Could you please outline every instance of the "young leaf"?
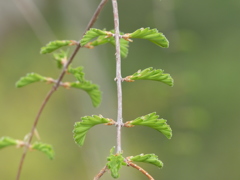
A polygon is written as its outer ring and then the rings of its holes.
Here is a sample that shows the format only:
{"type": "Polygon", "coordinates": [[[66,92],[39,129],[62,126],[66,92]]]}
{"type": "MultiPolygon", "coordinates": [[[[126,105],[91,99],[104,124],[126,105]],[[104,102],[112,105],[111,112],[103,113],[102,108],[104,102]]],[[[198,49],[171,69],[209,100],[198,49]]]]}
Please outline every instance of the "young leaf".
{"type": "MultiPolygon", "coordinates": [[[[127,41],[124,39],[120,39],[120,53],[123,58],[126,58],[128,54],[129,41],[127,41]]],[[[116,40],[110,42],[110,43],[115,46],[115,41],[116,40]]]]}
{"type": "Polygon", "coordinates": [[[149,163],[154,165],[160,168],[164,167],[163,166],[163,165],[162,161],[159,160],[157,155],[153,154],[141,154],[136,156],[132,156],[126,159],[130,159],[128,160],[135,162],[140,162],[149,163]]]}
{"type": "Polygon", "coordinates": [[[38,74],[34,73],[29,73],[24,77],[23,77],[16,83],[16,87],[22,87],[29,84],[40,81],[46,81],[46,78],[38,74]]]}
{"type": "Polygon", "coordinates": [[[9,137],[1,137],[0,142],[0,149],[5,147],[13,145],[17,145],[17,140],[14,139],[9,137]]]}
{"type": "Polygon", "coordinates": [[[73,74],[76,79],[80,82],[86,81],[84,78],[85,74],[83,72],[83,67],[72,68],[70,67],[69,66],[68,71],[69,73],[73,74]]]}
{"type": "MultiPolygon", "coordinates": [[[[92,45],[93,47],[104,44],[109,43],[113,45],[114,47],[115,45],[115,38],[113,37],[106,37],[106,33],[105,35],[100,35],[96,40],[89,43],[90,48],[92,45]]],[[[121,56],[124,58],[126,58],[128,53],[129,41],[127,41],[124,39],[120,39],[120,44],[121,56]]],[[[114,33],[114,30],[112,30],[109,32],[114,33]]],[[[120,34],[122,35],[125,34],[121,32],[120,34]]]]}
{"type": "Polygon", "coordinates": [[[100,36],[95,40],[91,42],[90,41],[90,45],[95,47],[96,46],[102,45],[107,43],[111,43],[109,42],[114,41],[114,38],[112,37],[106,37],[106,35],[102,35],[100,36]]]}
{"type": "Polygon", "coordinates": [[[60,70],[67,61],[67,58],[68,52],[61,50],[59,51],[61,52],[55,53],[53,55],[55,60],[57,61],[57,65],[60,70]]]}
{"type": "Polygon", "coordinates": [[[154,69],[151,67],[149,68],[147,68],[141,71],[141,70],[138,71],[132,75],[125,78],[124,77],[125,81],[127,81],[131,82],[135,80],[152,80],[162,82],[170,86],[173,86],[173,81],[172,77],[168,74],[163,73],[164,71],[160,69],[154,69]]]}
{"type": "Polygon", "coordinates": [[[118,178],[119,176],[119,171],[123,164],[124,165],[126,166],[127,164],[125,161],[124,156],[123,158],[122,154],[113,154],[113,152],[115,148],[114,146],[110,151],[110,155],[107,159],[108,161],[107,166],[109,170],[110,168],[111,174],[111,176],[114,178],[118,178]]]}
{"type": "Polygon", "coordinates": [[[72,40],[55,40],[57,41],[52,41],[48,43],[45,47],[42,47],[40,52],[41,54],[45,54],[50,53],[62,47],[67,46],[76,45],[77,43],[76,41],[72,40]]]}
{"type": "Polygon", "coordinates": [[[98,86],[96,84],[92,84],[90,81],[86,81],[82,82],[77,81],[77,82],[70,83],[70,87],[72,87],[76,88],[81,89],[87,92],[90,97],[92,101],[93,106],[96,107],[101,103],[101,91],[100,91],[98,86]]]}
{"type": "Polygon", "coordinates": [[[134,125],[138,125],[147,126],[152,128],[155,129],[160,132],[164,135],[169,139],[171,139],[172,135],[172,131],[170,127],[166,122],[168,121],[164,119],[158,119],[159,116],[154,112],[144,116],[136,118],[135,120],[129,121],[125,123],[125,126],[128,127],[133,127],[134,125]]]}
{"type": "Polygon", "coordinates": [[[108,32],[99,29],[91,28],[90,30],[86,32],[86,33],[83,37],[80,42],[81,46],[84,46],[85,45],[92,40],[92,39],[102,35],[105,35],[106,37],[107,33],[108,32]]]}
{"type": "Polygon", "coordinates": [[[130,34],[128,34],[129,36],[129,38],[136,38],[145,39],[150,41],[161,47],[166,48],[170,47],[169,46],[169,43],[165,36],[156,29],[145,28],[141,28],[130,34]]]}
{"type": "Polygon", "coordinates": [[[52,146],[48,144],[44,144],[39,142],[35,142],[31,147],[31,148],[42,152],[47,155],[49,159],[53,159],[54,157],[54,152],[52,146]]]}
{"type": "Polygon", "coordinates": [[[81,118],[82,121],[81,122],[77,122],[75,123],[73,132],[74,134],[74,139],[77,144],[81,146],[83,145],[86,135],[87,131],[94,126],[99,124],[110,123],[114,120],[107,118],[103,118],[100,114],[99,116],[95,115],[92,116],[86,116],[81,118]]]}

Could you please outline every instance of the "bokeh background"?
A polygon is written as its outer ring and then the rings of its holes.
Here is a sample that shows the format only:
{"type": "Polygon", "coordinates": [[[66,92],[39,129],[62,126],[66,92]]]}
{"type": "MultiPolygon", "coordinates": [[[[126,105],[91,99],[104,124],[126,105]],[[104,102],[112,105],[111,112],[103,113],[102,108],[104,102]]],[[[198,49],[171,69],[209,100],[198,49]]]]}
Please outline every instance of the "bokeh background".
{"type": "MultiPolygon", "coordinates": [[[[168,180],[239,180],[240,145],[239,141],[240,113],[240,87],[239,83],[240,53],[239,47],[240,37],[240,1],[231,0],[225,1],[213,0],[209,1],[175,0],[141,0],[135,1],[119,0],[121,32],[131,32],[142,27],[157,28],[166,35],[170,42],[170,49],[162,49],[151,43],[143,40],[135,40],[131,43],[128,57],[122,61],[122,75],[126,76],[146,67],[160,68],[171,74],[175,81],[174,87],[169,87],[161,83],[155,82],[139,81],[132,83],[123,83],[123,113],[125,121],[153,112],[168,120],[173,130],[173,138],[169,140],[159,133],[149,128],[139,127],[128,129],[123,129],[123,147],[125,156],[136,155],[142,153],[156,153],[163,162],[165,167],[161,170],[151,165],[139,164],[149,172],[155,179],[168,180]]],[[[36,83],[20,89],[15,88],[15,82],[27,73],[34,72],[57,79],[59,72],[51,55],[39,55],[40,48],[51,40],[60,39],[79,39],[99,1],[55,0],[0,0],[0,136],[8,136],[22,140],[30,130],[39,107],[51,86],[43,83],[36,83]]],[[[85,145],[81,148],[74,143],[72,136],[73,124],[84,115],[101,114],[105,117],[116,119],[117,105],[115,77],[115,63],[114,48],[109,45],[105,45],[92,50],[82,49],[72,65],[77,66],[81,65],[85,67],[86,78],[100,85],[103,95],[103,100],[100,108],[93,108],[89,97],[84,91],[73,89],[67,90],[60,88],[52,97],[44,110],[39,123],[38,128],[42,141],[53,145],[56,153],[56,158],[52,162],[44,154],[37,152],[29,152],[23,167],[21,179],[26,180],[56,180],[75,179],[87,180],[92,179],[105,164],[109,151],[116,143],[116,127],[97,126],[91,129],[86,138],[85,145]]],[[[5,180],[15,179],[22,151],[12,146],[1,150],[0,155],[0,179],[5,180]]],[[[108,2],[94,27],[101,28],[113,29],[112,2],[108,2]]],[[[134,179],[143,180],[148,179],[135,169],[124,167],[120,170],[121,175],[119,179],[126,180],[134,179]]],[[[100,179],[107,180],[112,179],[109,172],[100,179]]]]}

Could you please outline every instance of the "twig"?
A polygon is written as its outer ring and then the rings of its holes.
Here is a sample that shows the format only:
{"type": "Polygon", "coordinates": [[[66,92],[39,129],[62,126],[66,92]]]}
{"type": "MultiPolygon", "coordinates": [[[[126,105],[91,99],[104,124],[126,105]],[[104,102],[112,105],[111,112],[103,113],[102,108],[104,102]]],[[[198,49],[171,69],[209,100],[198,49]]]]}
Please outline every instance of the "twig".
{"type": "Polygon", "coordinates": [[[146,176],[150,179],[148,180],[154,180],[154,178],[146,171],[139,166],[135,164],[130,161],[127,162],[129,166],[133,166],[132,167],[137,169],[141,172],[146,176]]]}
{"type": "Polygon", "coordinates": [[[119,38],[120,38],[119,26],[119,22],[118,7],[117,0],[112,0],[113,11],[114,19],[115,35],[116,53],[116,77],[115,79],[117,83],[117,88],[118,104],[117,129],[117,147],[116,149],[117,153],[121,153],[122,149],[121,148],[121,128],[123,123],[122,116],[122,86],[121,65],[120,46],[120,42],[119,38]]]}
{"type": "MultiPolygon", "coordinates": [[[[29,137],[28,141],[23,153],[20,161],[16,178],[16,180],[19,180],[20,178],[22,167],[28,150],[28,146],[29,146],[32,140],[34,133],[35,130],[39,120],[40,115],[41,117],[42,112],[46,105],[48,101],[52,95],[58,88],[60,84],[60,83],[64,76],[69,65],[73,60],[75,56],[81,47],[80,43],[78,43],[72,55],[69,59],[67,63],[65,65],[56,83],[48,93],[43,102],[38,112],[33,124],[29,137]]],[[[93,25],[96,21],[101,11],[108,0],[102,0],[96,10],[88,24],[86,29],[84,33],[85,34],[87,30],[89,30],[93,25]]]]}
{"type": "Polygon", "coordinates": [[[95,176],[93,180],[99,180],[104,173],[108,170],[107,166],[106,166],[102,169],[101,170],[96,176],[95,176]]]}

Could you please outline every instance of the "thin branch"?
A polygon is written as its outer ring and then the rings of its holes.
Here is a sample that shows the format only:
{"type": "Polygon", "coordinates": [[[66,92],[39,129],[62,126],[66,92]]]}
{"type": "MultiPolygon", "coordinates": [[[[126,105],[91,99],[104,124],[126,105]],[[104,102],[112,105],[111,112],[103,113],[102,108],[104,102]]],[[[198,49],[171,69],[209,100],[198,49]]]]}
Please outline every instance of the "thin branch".
{"type": "MultiPolygon", "coordinates": [[[[16,178],[16,180],[19,180],[20,178],[22,168],[26,155],[28,151],[28,147],[30,144],[32,140],[34,133],[35,130],[42,112],[46,105],[48,101],[52,95],[58,88],[64,76],[69,65],[73,60],[75,56],[81,47],[79,42],[72,55],[69,59],[68,61],[65,65],[56,83],[48,93],[43,102],[38,112],[33,124],[29,137],[28,141],[23,153],[20,161],[16,178]]],[[[89,30],[93,25],[96,21],[105,4],[106,4],[108,0],[102,0],[97,8],[90,21],[84,33],[85,34],[87,30],[89,30]]]]}
{"type": "Polygon", "coordinates": [[[120,42],[119,38],[120,38],[119,26],[119,22],[118,7],[117,0],[112,0],[113,11],[114,19],[115,35],[116,53],[116,77],[115,79],[117,83],[118,104],[117,129],[117,147],[116,149],[117,153],[121,153],[122,149],[121,148],[121,128],[123,123],[122,112],[122,82],[121,69],[121,65],[120,46],[120,42]]]}
{"type": "Polygon", "coordinates": [[[93,180],[99,180],[104,173],[108,170],[107,166],[106,166],[102,169],[101,170],[96,176],[95,176],[93,180]]]}
{"type": "Polygon", "coordinates": [[[146,171],[139,166],[129,161],[128,162],[127,161],[128,165],[134,168],[135,168],[141,172],[146,176],[147,176],[149,180],[154,180],[154,178],[146,171]]]}

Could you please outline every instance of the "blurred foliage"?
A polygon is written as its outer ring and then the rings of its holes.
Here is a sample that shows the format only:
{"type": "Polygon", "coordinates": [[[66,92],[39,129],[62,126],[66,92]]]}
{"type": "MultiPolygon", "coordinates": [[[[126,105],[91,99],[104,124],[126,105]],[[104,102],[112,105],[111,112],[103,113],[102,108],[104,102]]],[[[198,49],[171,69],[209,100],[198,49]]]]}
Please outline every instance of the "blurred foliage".
{"type": "MultiPolygon", "coordinates": [[[[166,166],[161,170],[142,165],[155,179],[174,180],[230,179],[235,180],[240,179],[238,169],[240,157],[240,148],[238,132],[240,112],[240,89],[239,80],[240,54],[238,42],[240,25],[238,22],[240,1],[222,1],[158,0],[143,1],[136,6],[136,1],[121,0],[119,4],[120,14],[120,27],[122,32],[132,32],[141,27],[147,27],[156,28],[166,36],[170,43],[169,49],[162,49],[149,42],[136,39],[131,45],[128,57],[122,61],[122,73],[124,77],[135,72],[140,69],[151,67],[162,69],[171,74],[175,83],[173,89],[156,82],[137,81],[133,83],[123,83],[123,102],[124,122],[154,111],[169,122],[174,134],[172,140],[168,141],[157,132],[149,128],[139,127],[127,129],[123,129],[123,142],[124,156],[145,153],[156,153],[166,166]]],[[[54,59],[49,55],[43,56],[39,55],[40,47],[51,41],[58,39],[80,39],[86,25],[99,1],[76,1],[72,0],[44,1],[21,1],[28,3],[28,15],[34,24],[30,24],[13,1],[0,0],[0,110],[0,137],[5,136],[16,137],[21,139],[29,132],[34,119],[42,101],[50,87],[39,84],[34,84],[28,87],[20,89],[15,88],[16,81],[30,71],[56,78],[60,72],[55,66],[54,59]],[[31,10],[30,2],[34,2],[48,24],[48,28],[41,26],[41,20],[31,10]],[[33,30],[32,25],[36,27],[39,31],[33,30]],[[54,36],[46,29],[50,28],[54,36]]],[[[112,127],[95,127],[88,133],[84,147],[80,148],[75,144],[72,135],[73,124],[84,115],[101,114],[105,117],[116,119],[116,99],[115,68],[114,49],[108,44],[92,50],[82,49],[73,63],[78,66],[84,66],[87,78],[100,85],[103,95],[103,102],[99,108],[93,108],[85,92],[75,91],[68,91],[62,88],[55,93],[44,111],[37,128],[43,141],[53,145],[56,155],[53,161],[48,160],[42,153],[28,153],[23,169],[22,179],[42,180],[44,174],[44,179],[92,179],[104,165],[110,148],[115,145],[116,128],[112,127]]],[[[22,151],[13,147],[1,149],[0,158],[0,179],[14,179],[16,174],[22,151]]],[[[113,29],[112,6],[109,2],[94,27],[101,29],[113,29]]],[[[123,167],[120,179],[133,179],[146,180],[145,176],[132,168],[123,167]]],[[[105,180],[112,179],[108,172],[101,178],[105,180]]]]}

